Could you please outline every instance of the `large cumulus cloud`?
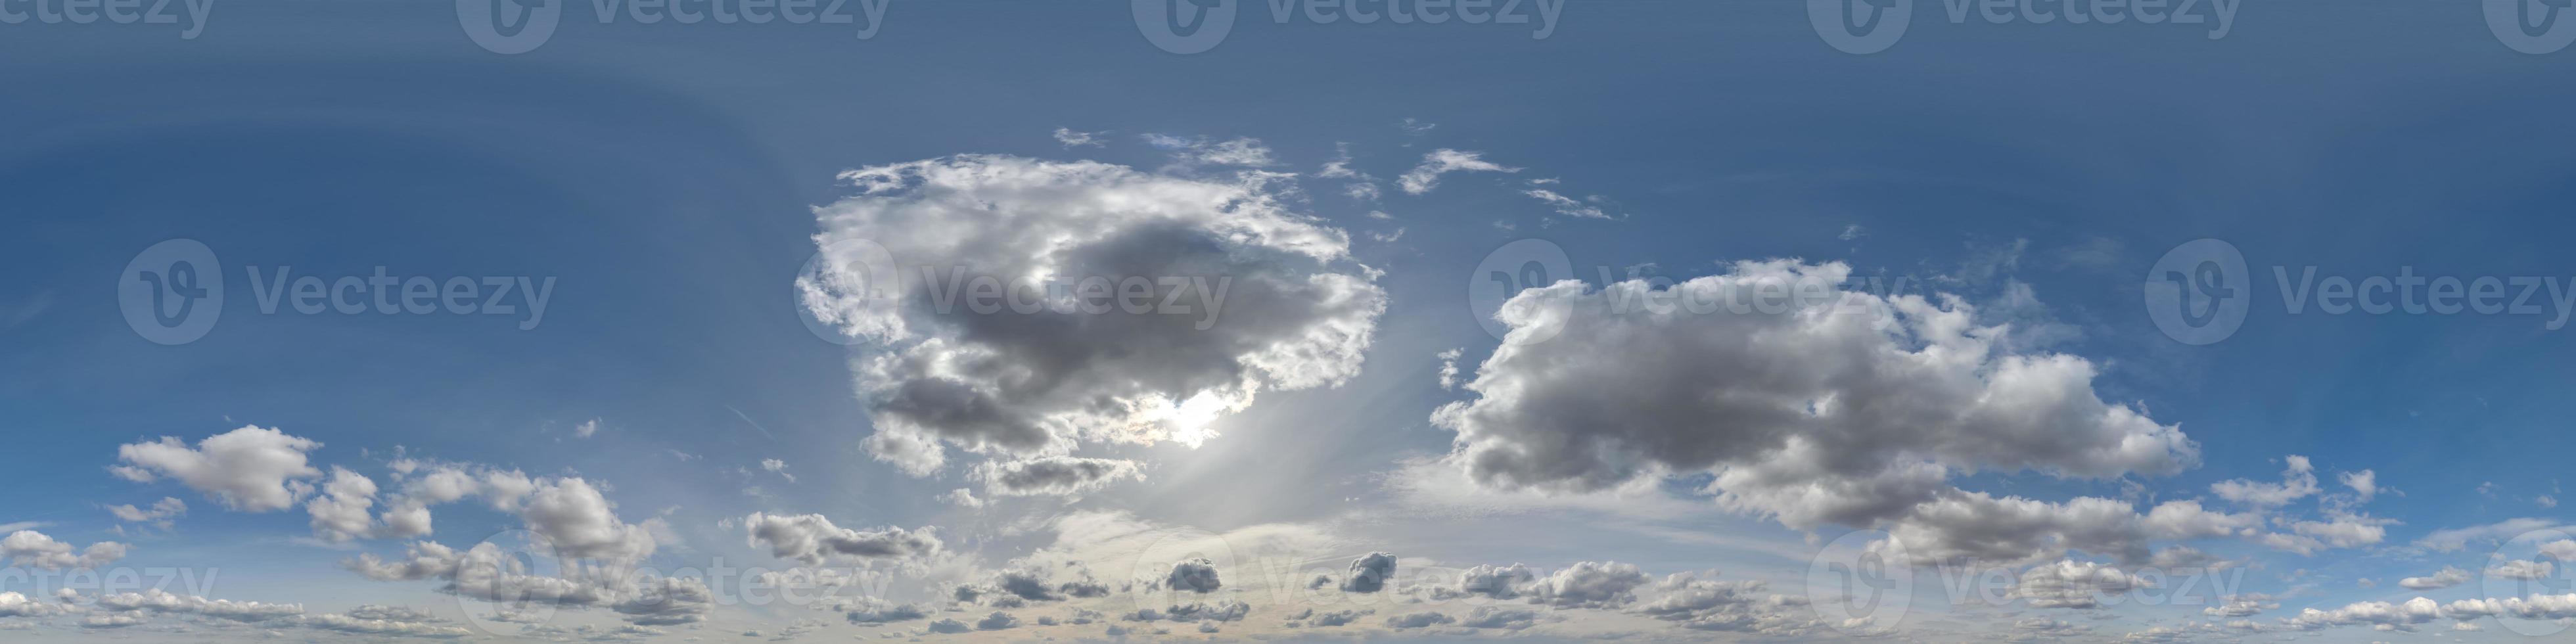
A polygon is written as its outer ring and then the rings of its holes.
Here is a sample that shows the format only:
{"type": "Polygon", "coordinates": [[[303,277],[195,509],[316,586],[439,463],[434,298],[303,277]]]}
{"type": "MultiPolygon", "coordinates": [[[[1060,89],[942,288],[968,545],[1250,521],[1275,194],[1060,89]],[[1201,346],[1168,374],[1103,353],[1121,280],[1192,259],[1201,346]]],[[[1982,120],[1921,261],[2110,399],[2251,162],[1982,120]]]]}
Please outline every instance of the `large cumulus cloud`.
{"type": "Polygon", "coordinates": [[[1223,180],[1177,177],[1095,162],[1053,162],[1003,156],[960,156],[864,168],[843,175],[860,193],[816,210],[823,261],[798,282],[802,302],[817,320],[877,346],[854,365],[877,432],[866,443],[875,456],[922,476],[945,464],[948,444],[980,454],[1020,457],[1063,454],[1082,441],[1143,443],[1205,440],[1207,422],[1250,404],[1258,391],[1336,385],[1356,373],[1386,299],[1370,271],[1350,261],[1346,234],[1285,207],[1269,186],[1279,175],[1251,171],[1223,180]],[[981,277],[1067,284],[1097,276],[1115,287],[1141,277],[1156,307],[980,309],[951,298],[959,282],[981,277]]]}
{"type": "Polygon", "coordinates": [[[2137,408],[2103,401],[2094,390],[2095,364],[2075,355],[2021,351],[2009,325],[1988,320],[1960,298],[1873,294],[1845,289],[1848,266],[1776,260],[1737,262],[1725,273],[1664,285],[1640,278],[1593,289],[1572,280],[1519,292],[1496,314],[1512,333],[1464,386],[1475,397],[1441,407],[1432,421],[1457,433],[1453,460],[1472,478],[1491,487],[1592,492],[1667,474],[1712,474],[1708,492],[1732,509],[1773,517],[1795,529],[1834,525],[1886,528],[1921,544],[1934,557],[2040,561],[2069,546],[2137,559],[2149,555],[2145,540],[2232,534],[2260,526],[2259,517],[2204,511],[2194,502],[2140,515],[2123,502],[2086,498],[2054,503],[1960,491],[1949,480],[1974,472],[2034,472],[2065,478],[2101,479],[2172,474],[2198,464],[2198,447],[2175,425],[2157,423],[2137,408]]]}

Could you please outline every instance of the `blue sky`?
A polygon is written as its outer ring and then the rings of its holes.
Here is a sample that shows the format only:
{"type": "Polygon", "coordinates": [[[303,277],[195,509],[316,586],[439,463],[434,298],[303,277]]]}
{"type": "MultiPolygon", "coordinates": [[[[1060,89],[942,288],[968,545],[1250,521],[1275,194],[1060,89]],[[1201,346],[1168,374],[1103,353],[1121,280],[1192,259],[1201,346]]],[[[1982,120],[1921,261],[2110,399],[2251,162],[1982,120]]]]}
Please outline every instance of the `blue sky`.
{"type": "MultiPolygon", "coordinates": [[[[0,266],[0,407],[13,412],[0,462],[20,486],[0,508],[12,548],[0,564],[0,637],[147,640],[948,638],[1734,640],[2533,639],[2576,617],[2564,570],[2520,587],[2495,567],[2539,559],[2564,529],[2566,331],[2548,328],[2576,278],[2563,256],[2564,75],[2576,52],[2518,53],[2469,3],[2283,2],[2240,7],[2227,25],[1996,23],[1925,1],[1884,52],[1849,54],[1818,35],[1802,3],[1567,0],[1552,24],[1274,23],[1269,2],[1241,2],[1231,30],[1203,53],[1167,52],[1142,33],[1128,2],[891,1],[879,24],[642,24],[574,2],[533,50],[504,54],[477,44],[450,3],[212,3],[202,24],[0,24],[0,210],[11,224],[0,266]],[[811,330],[847,293],[800,290],[809,258],[847,238],[893,247],[907,266],[1208,269],[1244,280],[1213,330],[1170,330],[1167,318],[980,316],[896,305],[906,335],[839,344],[811,330]],[[447,573],[370,573],[360,555],[407,562],[423,545],[583,551],[607,570],[678,571],[707,597],[616,578],[540,617],[497,609],[447,573]],[[1928,303],[1885,328],[1779,317],[1598,312],[1614,286],[1846,273],[1845,290],[1928,303]],[[2284,298],[2289,278],[2424,275],[2531,285],[2536,312],[2332,314],[2284,298]],[[267,278],[367,276],[512,284],[509,313],[262,311],[267,278]],[[1891,541],[1914,553],[1972,553],[2023,590],[1997,601],[1961,597],[1933,561],[1902,562],[1910,608],[1844,624],[1809,571],[1891,541]],[[2213,345],[2179,343],[2152,319],[2149,285],[2169,250],[2215,238],[2242,259],[2243,323],[2213,345]],[[172,238],[208,248],[227,296],[203,337],[163,345],[130,323],[125,283],[172,238]],[[1515,294],[1554,339],[1517,345],[1488,334],[1470,287],[1500,248],[1530,238],[1562,252],[1580,285],[1515,294]],[[872,368],[890,354],[971,361],[975,347],[1011,349],[999,372],[1064,379],[971,406],[901,386],[976,381],[970,370],[872,368]],[[814,602],[750,599],[753,569],[857,576],[814,602]],[[2133,592],[2146,569],[2214,570],[2228,590],[2155,601],[2133,592]],[[1237,407],[1176,422],[1088,405],[1207,394],[1237,407]],[[1396,557],[1386,589],[1358,592],[1351,566],[1374,551],[1396,557]],[[1073,483],[1013,485],[990,471],[1077,465],[1073,483]],[[1227,589],[1197,594],[1174,567],[1208,555],[1227,589]],[[1460,577],[1517,563],[1530,577],[1478,595],[1460,577]],[[1010,576],[1035,570],[1056,597],[995,598],[1010,576]],[[118,569],[212,581],[148,588],[94,575],[118,569]],[[1953,372],[1911,363],[1942,345],[1983,357],[1953,372]],[[1090,212],[1070,193],[1146,209],[1164,219],[1090,212]],[[323,517],[353,498],[368,502],[337,535],[323,517]],[[2017,360],[2089,369],[2005,378],[2017,360]],[[441,497],[427,488],[441,471],[480,486],[441,497]],[[1902,487],[1894,509],[1832,511],[1902,487]],[[1099,243],[1040,256],[1025,245],[1073,237],[1099,243]],[[402,530],[404,502],[419,502],[435,529],[402,530]],[[218,435],[269,459],[225,461],[218,435]],[[942,446],[935,465],[888,442],[942,446]],[[2048,583],[2072,584],[2087,601],[2051,601],[2048,583]],[[377,490],[333,486],[337,467],[377,490]],[[893,545],[859,554],[812,543],[893,545]]],[[[579,578],[543,555],[532,575],[579,578]]]]}

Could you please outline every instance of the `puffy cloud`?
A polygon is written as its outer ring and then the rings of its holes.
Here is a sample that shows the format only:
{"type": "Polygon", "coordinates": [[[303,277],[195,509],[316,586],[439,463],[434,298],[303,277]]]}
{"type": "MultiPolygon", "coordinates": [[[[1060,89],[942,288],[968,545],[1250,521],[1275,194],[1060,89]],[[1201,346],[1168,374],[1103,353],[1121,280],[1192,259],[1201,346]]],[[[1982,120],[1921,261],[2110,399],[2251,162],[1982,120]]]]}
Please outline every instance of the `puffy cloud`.
{"type": "Polygon", "coordinates": [[[953,619],[940,619],[929,624],[925,627],[929,633],[952,634],[971,632],[972,627],[966,623],[953,619]]]}
{"type": "Polygon", "coordinates": [[[856,624],[877,624],[922,619],[928,617],[929,609],[913,604],[898,604],[874,597],[860,596],[835,606],[834,610],[843,613],[849,622],[856,624]]]}
{"type": "Polygon", "coordinates": [[[443,580],[438,592],[489,602],[535,601],[570,608],[604,607],[623,615],[632,624],[663,625],[697,622],[710,610],[711,591],[699,579],[652,577],[617,568],[613,562],[589,566],[579,561],[562,561],[562,569],[554,574],[536,574],[522,558],[489,541],[461,552],[433,542],[414,542],[402,560],[386,561],[369,552],[342,562],[343,567],[377,581],[443,580]]]}
{"type": "Polygon", "coordinates": [[[1709,488],[1726,508],[1768,516],[1801,530],[1833,524],[1884,528],[1946,553],[2019,561],[2053,557],[2066,537],[2125,558],[2147,556],[2143,541],[2169,532],[2202,537],[2260,525],[2260,517],[2208,512],[2196,504],[2159,506],[2171,517],[2140,516],[2125,503],[2085,498],[2059,503],[1993,497],[1949,486],[1958,473],[2033,471],[2059,477],[2100,479],[2176,473],[2198,463],[2198,447],[2174,425],[2161,425],[2130,406],[2105,403],[2092,389],[2096,368],[2081,356],[2016,351],[2007,326],[1982,324],[1976,308],[1952,297],[1882,296],[1839,288],[1851,275],[1847,265],[1778,261],[1736,262],[1728,273],[1665,286],[1634,279],[1595,290],[1573,280],[1520,292],[1496,314],[1512,333],[1465,386],[1476,398],[1443,406],[1431,420],[1457,433],[1453,462],[1486,486],[1584,492],[1611,489],[1648,477],[1705,472],[1717,475],[1709,488]],[[1973,516],[2020,521],[2021,527],[1983,528],[2010,547],[1962,534],[1982,530],[1973,516]]]}
{"type": "Polygon", "coordinates": [[[2415,590],[2432,590],[2452,587],[2469,581],[2472,573],[2455,567],[2447,566],[2430,576],[2424,577],[2407,577],[2402,579],[2397,583],[2402,587],[2415,590]]]}
{"type": "Polygon", "coordinates": [[[2247,617],[2269,610],[2276,609],[2280,606],[2271,595],[2259,593],[2225,595],[2219,605],[2202,609],[2204,614],[2213,617],[2247,617]]]}
{"type": "Polygon", "coordinates": [[[827,561],[849,562],[929,556],[940,551],[942,544],[930,528],[915,531],[892,527],[868,531],[839,528],[823,515],[772,515],[753,513],[743,520],[752,546],[766,546],[774,557],[798,561],[809,566],[821,565],[827,561]]]}
{"type": "Polygon", "coordinates": [[[1534,610],[1484,606],[1473,608],[1468,615],[1456,623],[1460,626],[1470,628],[1483,628],[1513,630],[1521,630],[1535,625],[1540,615],[1534,610]]]}
{"type": "Polygon", "coordinates": [[[109,512],[121,521],[150,524],[166,530],[172,527],[175,518],[186,513],[187,505],[177,498],[165,497],[145,509],[129,504],[106,507],[109,512]]]}
{"type": "Polygon", "coordinates": [[[1355,610],[1340,610],[1321,613],[1314,613],[1308,610],[1308,616],[1301,618],[1308,625],[1319,627],[1338,627],[1352,624],[1362,618],[1376,613],[1375,609],[1359,609],[1355,610]]]}
{"type": "Polygon", "coordinates": [[[975,476],[984,482],[988,493],[1003,496],[1066,496],[1084,494],[1121,480],[1142,479],[1142,470],[1136,462],[1128,460],[1051,456],[1017,461],[981,464],[975,471],[975,476]]]}
{"type": "Polygon", "coordinates": [[[988,502],[973,495],[972,491],[966,488],[957,488],[942,494],[936,498],[950,504],[969,509],[986,507],[988,502]]]}
{"type": "Polygon", "coordinates": [[[1395,557],[1389,552],[1372,552],[1351,562],[1348,575],[1339,587],[1345,592],[1360,593],[1373,593],[1381,590],[1394,573],[1397,563],[1395,557]]]}
{"type": "Polygon", "coordinates": [[[703,620],[712,602],[713,592],[703,581],[691,578],[663,577],[641,585],[607,606],[612,610],[625,616],[630,623],[641,626],[663,626],[693,623],[703,620]]]}
{"type": "Polygon", "coordinates": [[[1634,590],[1653,581],[1635,565],[1613,562],[1596,562],[1586,561],[1574,564],[1530,583],[1519,589],[1520,594],[1528,596],[1532,603],[1575,608],[1613,608],[1625,605],[1635,600],[1634,590]]]}
{"type": "Polygon", "coordinates": [[[1482,159],[1480,153],[1442,148],[1426,154],[1420,164],[1398,178],[1398,185],[1408,194],[1424,194],[1436,187],[1441,175],[1453,172],[1496,172],[1515,173],[1522,169],[1502,166],[1482,159]]]}
{"type": "Polygon", "coordinates": [[[2108,565],[2068,560],[2032,567],[2021,574],[2012,596],[2027,600],[2033,608],[2094,608],[2100,606],[2103,600],[2125,594],[2132,590],[2153,585],[2145,580],[2108,565]]]}
{"type": "Polygon", "coordinates": [[[361,611],[352,611],[347,614],[322,614],[305,618],[304,625],[311,628],[365,635],[450,639],[469,637],[475,633],[465,628],[429,622],[424,620],[399,620],[376,616],[360,615],[361,611]]]}
{"type": "Polygon", "coordinates": [[[2285,623],[2290,627],[2305,630],[2341,625],[2356,625],[2405,626],[2427,622],[2443,616],[2443,609],[2434,600],[2418,597],[2402,603],[2379,601],[2357,602],[2332,610],[2305,609],[2285,623]]]}
{"type": "Polygon", "coordinates": [[[2554,573],[2554,566],[2551,562],[2540,560],[2509,560],[2487,568],[2485,572],[2487,576],[2521,580],[2532,580],[2548,578],[2554,573]]]}
{"type": "Polygon", "coordinates": [[[842,176],[862,193],[817,209],[823,262],[797,281],[801,301],[817,321],[882,345],[853,363],[877,433],[865,442],[873,455],[923,477],[946,463],[945,443],[977,453],[1015,457],[1062,455],[1080,441],[1197,443],[1209,437],[1208,422],[1249,405],[1260,390],[1336,385],[1357,373],[1386,298],[1369,271],[1349,261],[1347,234],[1285,207],[1268,186],[1272,176],[1249,174],[1230,182],[1177,177],[1095,162],[1052,162],[1002,156],[961,156],[851,170],[842,176]],[[1106,305],[1083,282],[1152,296],[1150,306],[1106,305]],[[1029,280],[1064,282],[1071,294],[1050,294],[1029,280]],[[978,305],[979,291],[1004,301],[1002,306],[978,305]]]}
{"type": "Polygon", "coordinates": [[[189,487],[209,495],[228,508],[255,513],[287,509],[309,488],[297,480],[321,475],[320,471],[308,465],[306,452],[322,446],[319,442],[286,434],[277,429],[247,426],[206,438],[192,448],[179,438],[165,436],[156,441],[121,445],[118,449],[119,465],[109,468],[115,475],[137,482],[149,482],[166,476],[189,487]]]}
{"type": "Polygon", "coordinates": [[[379,489],[372,480],[355,472],[335,466],[322,488],[322,493],[308,502],[306,508],[311,517],[310,525],[317,537],[330,542],[344,542],[374,534],[379,531],[369,513],[379,489]]]}
{"type": "Polygon", "coordinates": [[[2465,620],[2487,617],[2511,617],[2536,620],[2558,620],[2576,618],[2576,593],[2553,595],[2536,594],[2526,597],[2486,598],[2459,600],[2443,606],[2442,613],[2454,619],[2465,620]]]}
{"type": "Polygon", "coordinates": [[[1434,611],[1424,611],[1392,616],[1386,619],[1385,623],[1389,628],[1400,629],[1415,629],[1455,623],[1456,619],[1446,614],[1434,611]]]}
{"type": "Polygon", "coordinates": [[[651,554],[657,545],[647,528],[624,523],[614,515],[614,506],[596,488],[581,478],[559,478],[541,481],[527,499],[519,514],[530,531],[558,556],[576,559],[605,559],[619,561],[634,561],[651,554]]]}
{"type": "Polygon", "coordinates": [[[2283,481],[2277,484],[2258,482],[2245,479],[2232,479],[2211,485],[2211,491],[2223,499],[2259,508],[2276,508],[2319,492],[2318,482],[2309,459],[2299,455],[2286,456],[2287,469],[2283,473],[2283,481]]]}
{"type": "Polygon", "coordinates": [[[1080,146],[1099,146],[1104,144],[1098,140],[1097,136],[1104,133],[1081,132],[1058,126],[1053,133],[1053,138],[1067,149],[1080,146]]]}
{"type": "Polygon", "coordinates": [[[2352,489],[2359,500],[2365,502],[2372,500],[2380,490],[2375,474],[2372,470],[2365,469],[2358,472],[2343,472],[2338,475],[2339,480],[2348,488],[2352,489]]]}
{"type": "Polygon", "coordinates": [[[75,549],[70,544],[58,541],[47,535],[30,530],[20,530],[0,539],[0,557],[15,565],[57,570],[67,568],[94,568],[108,564],[123,558],[127,550],[125,544],[109,541],[96,542],[75,554],[75,549]]]}
{"type": "Polygon", "coordinates": [[[0,617],[44,617],[69,612],[71,607],[50,603],[15,592],[0,592],[0,617]]]}
{"type": "Polygon", "coordinates": [[[996,611],[976,622],[974,627],[978,630],[1003,630],[1018,627],[1021,623],[1021,619],[1004,612],[996,611]]]}
{"type": "Polygon", "coordinates": [[[1221,586],[1218,570],[1210,559],[1203,558],[1193,558],[1176,562],[1169,573],[1163,580],[1165,587],[1178,591],[1187,591],[1203,594],[1217,591],[1221,586]]]}
{"type": "Polygon", "coordinates": [[[230,600],[213,600],[197,596],[175,594],[157,589],[151,589],[138,593],[125,593],[100,596],[92,605],[99,610],[122,613],[149,611],[160,613],[191,614],[230,621],[255,623],[301,616],[304,612],[301,604],[273,604],[258,602],[238,602],[230,600]]]}

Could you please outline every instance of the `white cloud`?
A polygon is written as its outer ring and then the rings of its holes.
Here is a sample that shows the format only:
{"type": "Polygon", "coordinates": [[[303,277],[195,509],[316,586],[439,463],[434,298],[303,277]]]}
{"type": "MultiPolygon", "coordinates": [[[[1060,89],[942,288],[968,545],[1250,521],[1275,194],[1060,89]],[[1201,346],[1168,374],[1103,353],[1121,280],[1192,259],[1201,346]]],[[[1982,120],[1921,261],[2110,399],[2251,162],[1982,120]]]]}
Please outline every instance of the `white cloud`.
{"type": "Polygon", "coordinates": [[[2103,402],[2092,389],[2093,363],[2073,355],[2014,353],[1998,327],[1980,325],[1976,309],[1954,298],[1887,297],[1836,288],[1850,275],[1846,265],[1777,261],[1736,263],[1731,272],[1661,288],[1637,279],[1594,290],[1572,280],[1517,294],[1497,314],[1512,333],[1464,386],[1477,397],[1439,408],[1432,422],[1459,435],[1452,461],[1487,486],[1565,491],[1601,490],[1670,474],[1713,472],[1711,490],[1727,508],[1769,516],[1802,531],[1830,524],[1888,528],[1920,559],[1952,556],[2025,560],[2053,557],[2067,545],[2130,559],[2149,555],[2143,540],[2225,535],[2260,525],[2258,517],[2208,512],[2195,503],[2167,503],[2140,517],[2124,502],[2087,498],[2050,503],[1961,491],[1946,483],[1953,473],[2031,471],[2072,479],[2171,474],[2198,463],[2198,447],[2175,426],[2158,424],[2135,408],[2103,402]]]}
{"type": "Polygon", "coordinates": [[[1575,199],[1549,189],[1532,188],[1523,191],[1524,194],[1551,206],[1558,214],[1580,218],[1605,219],[1618,219],[1605,211],[1597,204],[1602,199],[1596,195],[1583,200],[1575,199]]]}
{"type": "Polygon", "coordinates": [[[890,527],[867,531],[839,528],[823,515],[773,515],[754,513],[744,519],[750,545],[766,547],[774,557],[796,561],[812,567],[830,562],[852,563],[873,560],[923,557],[939,552],[943,545],[931,530],[908,530],[890,527]]]}
{"type": "Polygon", "coordinates": [[[778,474],[790,482],[795,482],[795,476],[786,472],[787,466],[781,459],[763,459],[760,464],[763,470],[778,474]]]}
{"type": "Polygon", "coordinates": [[[157,441],[122,445],[117,449],[121,465],[110,467],[115,475],[137,482],[150,482],[161,477],[174,478],[189,487],[212,496],[225,507],[250,513],[287,509],[310,488],[298,479],[320,476],[321,472],[307,464],[306,452],[322,446],[319,442],[286,434],[277,429],[247,426],[206,438],[193,449],[177,437],[163,437],[157,441]]]}
{"type": "Polygon", "coordinates": [[[2283,474],[2283,482],[2276,484],[2257,482],[2244,479],[2233,479],[2213,484],[2210,489],[2221,498],[2254,507],[2268,509],[2286,505],[2298,499],[2318,493],[2320,489],[2310,461],[2305,456],[2291,455],[2286,457],[2287,468],[2283,474]]]}
{"type": "Polygon", "coordinates": [[[94,601],[93,606],[99,610],[118,613],[132,613],[144,611],[171,614],[190,614],[237,622],[264,622],[301,616],[304,611],[301,604],[277,604],[208,599],[200,596],[175,594],[157,589],[149,589],[142,592],[104,595],[94,601]]]}
{"type": "Polygon", "coordinates": [[[925,477],[946,462],[944,442],[978,453],[1016,457],[1063,455],[1080,441],[1198,443],[1213,435],[1207,423],[1251,404],[1257,391],[1336,385],[1357,373],[1386,298],[1367,270],[1349,261],[1347,234],[1282,206],[1259,176],[1228,182],[1166,176],[1095,162],[1060,163],[1001,156],[964,156],[858,169],[843,175],[863,193],[819,209],[819,244],[831,258],[823,272],[799,278],[802,301],[817,319],[883,345],[855,364],[877,433],[865,443],[875,457],[925,477]],[[959,283],[977,276],[1015,280],[1030,275],[1151,281],[1155,302],[1179,302],[1182,308],[1139,313],[1111,306],[1099,313],[1043,307],[984,310],[943,298],[959,283]],[[867,240],[891,253],[903,285],[890,299],[859,292],[860,247],[849,240],[867,240]]]}
{"type": "Polygon", "coordinates": [[[1104,144],[1098,137],[1106,132],[1082,132],[1063,127],[1057,127],[1053,133],[1053,138],[1064,147],[1068,149],[1081,146],[1100,146],[1104,144]]]}
{"type": "Polygon", "coordinates": [[[1122,480],[1137,480],[1143,478],[1142,470],[1136,462],[1129,460],[1052,456],[1008,462],[988,462],[980,465],[973,471],[973,477],[984,482],[987,493],[999,496],[1067,496],[1085,494],[1122,480]]]}
{"type": "Polygon", "coordinates": [[[44,534],[30,530],[18,530],[0,539],[0,560],[8,560],[12,565],[56,570],[68,568],[93,569],[116,561],[126,556],[127,546],[118,542],[106,541],[96,542],[76,553],[74,547],[44,534]]]}
{"type": "Polygon", "coordinates": [[[183,501],[170,497],[164,497],[146,509],[130,504],[111,506],[105,508],[120,521],[148,524],[167,530],[174,526],[175,518],[187,513],[187,506],[183,501]]]}
{"type": "Polygon", "coordinates": [[[599,428],[599,419],[591,419],[576,426],[573,431],[576,437],[581,438],[589,438],[596,434],[599,428]]]}
{"type": "Polygon", "coordinates": [[[2415,590],[2432,590],[2452,587],[2467,582],[2471,576],[2470,572],[2454,567],[2446,567],[2427,577],[2404,577],[2397,583],[2402,587],[2415,590]]]}
{"type": "Polygon", "coordinates": [[[1441,175],[1453,172],[1495,172],[1516,173],[1522,168],[1506,167],[1481,159],[1481,153],[1442,148],[1426,154],[1421,163],[1400,177],[1398,183],[1405,193],[1418,195],[1428,193],[1437,186],[1441,175]]]}

